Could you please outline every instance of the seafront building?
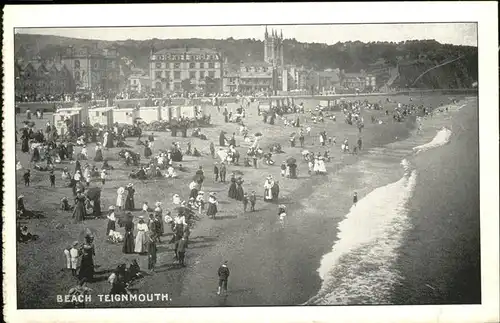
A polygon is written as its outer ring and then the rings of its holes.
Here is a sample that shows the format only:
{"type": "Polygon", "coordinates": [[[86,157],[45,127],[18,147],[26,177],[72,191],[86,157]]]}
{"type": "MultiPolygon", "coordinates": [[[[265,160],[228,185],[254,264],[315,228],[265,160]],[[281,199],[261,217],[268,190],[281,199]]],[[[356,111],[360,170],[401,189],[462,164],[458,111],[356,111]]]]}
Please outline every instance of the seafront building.
{"type": "Polygon", "coordinates": [[[218,51],[214,49],[198,48],[180,48],[164,49],[157,51],[151,47],[149,62],[149,74],[152,82],[151,86],[153,90],[159,90],[163,91],[167,90],[176,92],[190,90],[198,90],[208,92],[216,92],[221,91],[222,84],[223,66],[222,54],[218,51]]]}
{"type": "Polygon", "coordinates": [[[100,49],[95,42],[93,47],[86,46],[80,47],[69,46],[63,54],[62,59],[63,64],[67,67],[73,77],[77,89],[88,90],[94,92],[118,92],[120,84],[120,73],[119,58],[116,48],[110,48],[100,49]]]}
{"type": "Polygon", "coordinates": [[[54,60],[44,60],[38,58],[28,62],[19,61],[14,64],[15,80],[15,88],[16,100],[23,101],[29,99],[46,98],[52,96],[59,96],[67,93],[71,93],[75,91],[75,84],[70,71],[65,64],[61,63],[61,60],[57,58],[54,60]]]}

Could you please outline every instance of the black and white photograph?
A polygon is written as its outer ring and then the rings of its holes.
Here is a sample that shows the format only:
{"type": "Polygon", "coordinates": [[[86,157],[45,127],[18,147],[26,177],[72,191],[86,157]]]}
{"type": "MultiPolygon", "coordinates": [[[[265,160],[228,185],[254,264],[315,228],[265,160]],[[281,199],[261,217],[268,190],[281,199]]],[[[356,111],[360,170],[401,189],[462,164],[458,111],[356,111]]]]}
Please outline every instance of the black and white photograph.
{"type": "MultiPolygon", "coordinates": [[[[338,20],[330,14],[349,10],[346,4],[212,4],[17,6],[5,10],[3,55],[4,83],[3,102],[4,210],[4,267],[10,290],[4,297],[14,321],[55,321],[61,312],[65,322],[95,321],[95,315],[103,314],[102,321],[131,318],[128,310],[144,322],[182,310],[178,321],[258,321],[257,310],[276,311],[276,320],[329,322],[357,318],[342,311],[413,310],[394,322],[498,322],[498,204],[498,123],[498,40],[496,6],[477,3],[411,3],[408,8],[421,8],[420,16],[397,3],[370,3],[377,13],[361,3],[348,5],[357,12],[338,20]],[[219,312],[190,317],[190,312],[209,308],[219,312]],[[483,8],[484,23],[467,6],[483,8]],[[303,18],[300,7],[320,16],[303,18]],[[439,8],[449,8],[450,17],[439,17],[439,8]],[[468,313],[459,317],[453,307],[468,313]],[[289,316],[299,310],[309,314],[289,316]]],[[[392,323],[390,314],[376,319],[392,323]]],[[[362,322],[376,317],[366,314],[362,322]]]]}

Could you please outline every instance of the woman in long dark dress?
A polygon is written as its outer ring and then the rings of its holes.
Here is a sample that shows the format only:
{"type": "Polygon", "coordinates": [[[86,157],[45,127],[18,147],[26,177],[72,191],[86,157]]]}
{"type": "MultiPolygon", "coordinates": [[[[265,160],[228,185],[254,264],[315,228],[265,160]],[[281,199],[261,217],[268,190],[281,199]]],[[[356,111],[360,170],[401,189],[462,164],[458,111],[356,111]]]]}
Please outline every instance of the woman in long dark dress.
{"type": "Polygon", "coordinates": [[[221,131],[219,137],[219,145],[223,147],[225,146],[225,143],[226,139],[223,131],[221,131]]]}
{"type": "Polygon", "coordinates": [[[85,204],[86,196],[82,194],[81,190],[77,190],[76,193],[75,202],[75,206],[74,208],[72,217],[74,218],[75,222],[79,222],[84,221],[85,215],[86,213],[85,208],[85,204]]]}
{"type": "Polygon", "coordinates": [[[102,162],[103,160],[103,158],[102,149],[100,145],[99,144],[96,148],[95,157],[94,156],[94,161],[98,162],[102,162]]]}
{"type": "Polygon", "coordinates": [[[231,182],[230,185],[228,193],[228,197],[231,198],[235,199],[237,194],[236,178],[235,177],[234,173],[232,173],[230,181],[231,182]]]}
{"type": "Polygon", "coordinates": [[[244,191],[242,187],[243,182],[244,182],[242,178],[240,177],[236,182],[237,187],[236,188],[236,195],[235,199],[239,201],[243,201],[244,195],[244,191]]]}
{"type": "Polygon", "coordinates": [[[40,160],[40,155],[38,147],[36,147],[33,149],[33,153],[32,156],[31,161],[36,163],[37,162],[40,160]]]}
{"type": "Polygon", "coordinates": [[[152,151],[149,144],[149,141],[146,140],[145,144],[144,153],[145,158],[149,158],[152,154],[152,151]]]}
{"type": "Polygon", "coordinates": [[[122,251],[126,254],[134,253],[134,239],[133,232],[134,226],[132,220],[132,215],[129,211],[126,216],[125,225],[124,224],[125,229],[124,242],[122,251]]]}
{"type": "Polygon", "coordinates": [[[26,135],[25,137],[24,133],[23,131],[22,142],[22,146],[21,144],[22,152],[24,153],[28,153],[29,151],[29,138],[26,131],[26,135]]]}
{"type": "Polygon", "coordinates": [[[135,209],[135,205],[134,198],[135,190],[132,183],[129,183],[126,188],[126,189],[128,192],[125,203],[125,210],[129,211],[133,211],[135,209]]]}
{"type": "Polygon", "coordinates": [[[89,282],[93,280],[94,272],[94,267],[93,256],[95,255],[95,251],[92,239],[93,238],[89,236],[85,236],[85,242],[81,249],[82,258],[81,259],[80,269],[78,278],[81,279],[85,278],[89,282]]]}

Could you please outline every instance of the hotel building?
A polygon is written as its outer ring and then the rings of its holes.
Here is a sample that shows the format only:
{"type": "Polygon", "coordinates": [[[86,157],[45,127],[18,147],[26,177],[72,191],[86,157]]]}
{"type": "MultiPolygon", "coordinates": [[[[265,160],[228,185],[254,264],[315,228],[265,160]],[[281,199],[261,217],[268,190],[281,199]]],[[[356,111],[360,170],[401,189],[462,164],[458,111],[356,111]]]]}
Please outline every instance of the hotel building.
{"type": "Polygon", "coordinates": [[[222,85],[223,62],[221,53],[213,49],[191,48],[175,48],[156,51],[151,48],[149,63],[150,75],[152,83],[152,90],[158,90],[183,91],[183,81],[189,80],[193,90],[207,91],[212,92],[220,92],[222,85]]]}

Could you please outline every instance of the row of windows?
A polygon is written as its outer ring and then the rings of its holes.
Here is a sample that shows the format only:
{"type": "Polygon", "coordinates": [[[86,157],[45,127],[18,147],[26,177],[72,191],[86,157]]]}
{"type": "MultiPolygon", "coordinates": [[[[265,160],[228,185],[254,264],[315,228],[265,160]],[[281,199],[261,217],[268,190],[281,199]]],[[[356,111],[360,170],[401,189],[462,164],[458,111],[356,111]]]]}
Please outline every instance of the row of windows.
{"type": "MultiPolygon", "coordinates": [[[[203,79],[207,76],[211,78],[215,78],[215,71],[208,71],[208,73],[205,71],[201,71],[197,72],[193,71],[189,71],[189,78],[192,79],[197,79],[197,74],[199,75],[198,79],[203,79]]],[[[169,76],[170,74],[167,70],[165,74],[161,71],[156,71],[155,74],[155,79],[159,79],[163,78],[163,75],[169,76]]],[[[174,71],[173,80],[177,80],[181,79],[181,72],[179,71],[174,71]]]]}
{"type": "MultiPolygon", "coordinates": [[[[94,62],[93,66],[95,70],[99,68],[99,65],[101,65],[106,68],[106,64],[108,68],[115,68],[116,66],[116,62],[114,61],[104,61],[104,63],[100,64],[97,63],[99,62],[94,62]]],[[[80,69],[81,64],[80,61],[81,60],[74,60],[74,68],[76,69],[80,69]]]]}
{"type": "MultiPolygon", "coordinates": [[[[201,68],[215,68],[215,66],[216,66],[214,62],[196,63],[192,62],[188,64],[190,69],[201,68]]],[[[181,63],[167,63],[155,62],[155,67],[159,69],[164,68],[169,68],[180,69],[181,67],[181,63]]],[[[218,63],[217,66],[218,68],[218,63]]]]}

